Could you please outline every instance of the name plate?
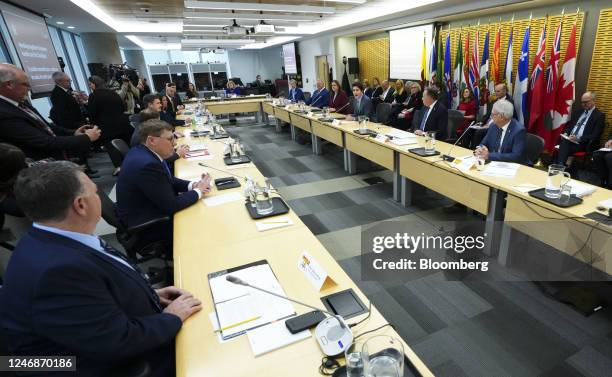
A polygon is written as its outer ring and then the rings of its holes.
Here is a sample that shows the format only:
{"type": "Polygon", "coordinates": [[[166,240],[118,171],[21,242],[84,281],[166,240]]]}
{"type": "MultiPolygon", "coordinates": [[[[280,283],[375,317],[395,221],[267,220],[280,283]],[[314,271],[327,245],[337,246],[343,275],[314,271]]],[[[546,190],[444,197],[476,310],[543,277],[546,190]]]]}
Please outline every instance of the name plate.
{"type": "Polygon", "coordinates": [[[313,286],[317,291],[323,290],[335,285],[335,281],[334,281],[317,261],[307,252],[303,251],[298,262],[298,268],[303,272],[307,279],[313,286]]]}

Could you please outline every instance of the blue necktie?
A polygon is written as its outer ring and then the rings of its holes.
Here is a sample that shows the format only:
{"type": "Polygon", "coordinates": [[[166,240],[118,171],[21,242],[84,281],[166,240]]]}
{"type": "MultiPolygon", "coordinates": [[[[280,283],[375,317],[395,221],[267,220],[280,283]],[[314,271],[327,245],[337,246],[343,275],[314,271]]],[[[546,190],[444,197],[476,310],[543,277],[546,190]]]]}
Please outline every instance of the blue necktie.
{"type": "Polygon", "coordinates": [[[501,150],[501,140],[503,132],[503,130],[499,128],[499,132],[496,138],[496,140],[492,150],[495,152],[499,153],[501,150]]]}
{"type": "Polygon", "coordinates": [[[424,107],[424,109],[428,109],[424,112],[421,122],[421,123],[419,127],[420,130],[424,130],[426,121],[427,119],[428,114],[430,110],[428,107],[424,107]]]}
{"type": "Polygon", "coordinates": [[[165,169],[168,174],[169,178],[172,179],[172,174],[167,162],[166,161],[162,161],[162,163],[165,169]]]}
{"type": "Polygon", "coordinates": [[[581,129],[584,125],[586,123],[588,112],[590,110],[585,110],[579,121],[574,128],[571,133],[571,135],[577,135],[580,133],[581,129]]]}
{"type": "Polygon", "coordinates": [[[148,275],[141,270],[138,265],[133,263],[125,256],[120,252],[109,245],[103,240],[99,239],[101,246],[105,252],[118,258],[122,260],[128,264],[135,271],[136,271],[143,280],[154,300],[160,312],[162,309],[161,303],[159,297],[151,285],[148,275]]]}

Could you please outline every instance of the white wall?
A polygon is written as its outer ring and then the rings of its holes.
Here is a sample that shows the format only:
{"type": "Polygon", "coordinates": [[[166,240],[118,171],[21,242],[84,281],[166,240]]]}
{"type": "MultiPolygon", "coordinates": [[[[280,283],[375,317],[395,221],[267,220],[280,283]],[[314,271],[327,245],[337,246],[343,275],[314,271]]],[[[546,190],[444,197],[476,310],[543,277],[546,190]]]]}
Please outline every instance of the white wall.
{"type": "Polygon", "coordinates": [[[334,42],[334,38],[329,36],[322,36],[319,37],[298,42],[298,52],[300,56],[303,88],[306,91],[312,92],[315,87],[316,77],[316,56],[327,55],[329,65],[333,69],[334,77],[337,73],[336,68],[334,42]]]}
{"type": "Polygon", "coordinates": [[[273,81],[282,76],[282,69],[281,46],[257,50],[232,50],[228,52],[228,56],[230,77],[239,77],[244,84],[254,81],[257,75],[260,74],[264,80],[268,79],[273,81]]]}
{"type": "MultiPolygon", "coordinates": [[[[341,59],[345,56],[348,58],[357,57],[357,46],[356,37],[338,37],[335,39],[336,53],[337,51],[336,60],[336,66],[339,72],[335,72],[335,79],[342,83],[342,77],[344,73],[344,66],[341,59]]],[[[353,83],[352,82],[356,75],[349,75],[349,82],[353,83]]],[[[347,65],[347,71],[348,69],[348,63],[347,65]]]]}

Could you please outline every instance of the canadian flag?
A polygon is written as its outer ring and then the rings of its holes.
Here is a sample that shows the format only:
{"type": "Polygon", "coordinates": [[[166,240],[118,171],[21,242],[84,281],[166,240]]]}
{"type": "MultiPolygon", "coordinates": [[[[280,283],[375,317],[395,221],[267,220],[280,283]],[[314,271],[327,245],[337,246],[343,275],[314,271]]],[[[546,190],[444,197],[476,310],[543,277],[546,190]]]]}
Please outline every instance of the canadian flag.
{"type": "Polygon", "coordinates": [[[573,103],[575,99],[575,77],[576,55],[576,26],[574,23],[568,43],[568,44],[556,94],[553,121],[553,132],[559,135],[563,130],[569,119],[573,103]]]}

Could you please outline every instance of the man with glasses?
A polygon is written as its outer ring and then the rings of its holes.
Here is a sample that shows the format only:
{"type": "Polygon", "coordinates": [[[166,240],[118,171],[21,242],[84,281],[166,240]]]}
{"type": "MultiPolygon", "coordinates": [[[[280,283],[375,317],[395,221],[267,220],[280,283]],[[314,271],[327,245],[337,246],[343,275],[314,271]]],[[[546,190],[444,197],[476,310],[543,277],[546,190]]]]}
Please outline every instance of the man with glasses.
{"type": "Polygon", "coordinates": [[[524,127],[513,118],[514,107],[511,102],[502,99],[495,102],[492,108],[491,115],[494,126],[489,127],[486,135],[475,151],[476,156],[488,161],[500,161],[522,163],[529,162],[524,160],[524,151],[526,136],[526,131],[524,127]]]}
{"type": "Polygon", "coordinates": [[[80,105],[76,99],[73,90],[71,86],[72,80],[65,72],[53,72],[52,77],[56,85],[51,93],[50,98],[52,105],[50,116],[54,123],[65,128],[76,129],[86,123],[85,117],[83,115],[80,105]]]}
{"type": "Polygon", "coordinates": [[[581,108],[574,112],[564,131],[563,135],[559,140],[559,148],[557,160],[557,164],[570,165],[568,162],[570,156],[577,152],[586,151],[593,142],[599,139],[604,128],[605,124],[605,116],[600,110],[596,108],[595,102],[596,96],[594,92],[586,92],[582,95],[581,102],[581,108]]]}
{"type": "MultiPolygon", "coordinates": [[[[123,162],[117,183],[117,206],[116,211],[119,218],[125,226],[132,227],[161,217],[171,217],[176,213],[196,203],[200,198],[211,190],[209,173],[202,174],[200,181],[187,181],[174,177],[166,160],[174,155],[174,138],[171,125],[158,119],[152,119],[142,123],[139,130],[140,144],[130,149],[123,162]]],[[[165,241],[169,250],[172,246],[172,221],[163,223],[143,236],[141,242],[145,244],[158,241],[165,241]]]]}

